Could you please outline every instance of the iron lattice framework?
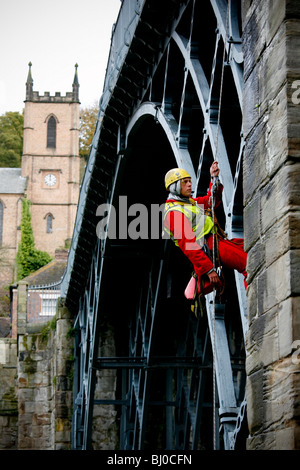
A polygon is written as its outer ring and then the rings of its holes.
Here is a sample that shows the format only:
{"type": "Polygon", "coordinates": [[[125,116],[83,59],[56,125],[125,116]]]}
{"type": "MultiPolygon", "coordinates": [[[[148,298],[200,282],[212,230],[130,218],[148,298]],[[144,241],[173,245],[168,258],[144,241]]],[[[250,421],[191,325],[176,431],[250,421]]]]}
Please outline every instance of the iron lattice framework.
{"type": "MultiPolygon", "coordinates": [[[[98,205],[108,203],[108,217],[115,215],[109,207],[117,208],[117,217],[124,217],[127,208],[135,204],[142,204],[149,208],[163,203],[166,197],[163,185],[164,173],[174,166],[184,167],[192,176],[196,196],[206,193],[209,182],[209,168],[214,158],[218,159],[224,188],[222,206],[217,213],[218,219],[230,238],[243,236],[242,156],[243,152],[242,121],[243,60],[241,48],[240,5],[239,0],[200,0],[128,1],[124,0],[114,30],[104,89],[100,102],[99,118],[81,190],[76,225],[69,257],[67,272],[63,282],[63,296],[75,316],[76,348],[73,430],[73,448],[78,449],[98,448],[92,437],[93,419],[103,407],[110,406],[116,416],[119,434],[118,448],[123,449],[203,449],[218,448],[233,449],[245,443],[245,436],[241,429],[245,424],[245,353],[244,342],[247,329],[246,296],[242,277],[239,273],[225,272],[226,284],[222,297],[215,302],[212,294],[207,296],[197,317],[193,315],[183,293],[192,269],[188,261],[172,243],[159,236],[130,239],[121,233],[115,238],[98,239],[96,234],[98,205]],[[103,388],[105,371],[110,374],[111,387],[109,391],[103,388]],[[120,196],[125,197],[127,206],[123,205],[120,196]],[[110,347],[106,339],[109,330],[110,347]]],[[[132,213],[127,210],[128,224],[132,221],[132,213]]]]}

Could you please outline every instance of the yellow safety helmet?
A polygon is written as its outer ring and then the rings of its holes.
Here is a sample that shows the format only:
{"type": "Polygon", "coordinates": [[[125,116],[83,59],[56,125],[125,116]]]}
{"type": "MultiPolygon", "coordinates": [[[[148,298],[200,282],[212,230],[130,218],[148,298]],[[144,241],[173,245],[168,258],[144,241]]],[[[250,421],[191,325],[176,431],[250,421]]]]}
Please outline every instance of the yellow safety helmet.
{"type": "Polygon", "coordinates": [[[187,171],[183,169],[179,168],[175,168],[168,171],[165,176],[165,186],[168,191],[169,186],[173,183],[184,178],[191,177],[187,171]]]}

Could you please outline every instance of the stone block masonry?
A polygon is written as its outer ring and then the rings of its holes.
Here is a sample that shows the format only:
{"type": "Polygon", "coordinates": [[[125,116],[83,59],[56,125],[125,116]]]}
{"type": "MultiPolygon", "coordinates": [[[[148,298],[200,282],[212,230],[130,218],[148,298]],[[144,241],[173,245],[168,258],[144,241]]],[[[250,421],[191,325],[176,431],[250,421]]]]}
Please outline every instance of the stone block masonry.
{"type": "MultiPolygon", "coordinates": [[[[117,412],[114,405],[104,405],[94,404],[93,417],[92,445],[94,450],[110,450],[119,448],[118,431],[118,419],[117,412]]],[[[95,400],[105,399],[103,400],[115,399],[116,390],[117,374],[115,370],[109,369],[104,369],[97,372],[97,377],[95,389],[95,400]]],[[[105,319],[105,327],[100,334],[99,349],[99,357],[116,357],[116,347],[114,337],[114,332],[113,328],[109,323],[108,318],[105,319]]]]}
{"type": "Polygon", "coordinates": [[[17,342],[15,339],[7,338],[0,338],[0,450],[13,450],[17,449],[18,423],[18,408],[16,383],[17,371],[17,342]]]}
{"type": "Polygon", "coordinates": [[[41,330],[37,332],[30,332],[27,327],[27,334],[19,336],[18,381],[18,409],[19,413],[18,430],[18,449],[51,450],[66,450],[70,448],[71,434],[72,394],[73,344],[73,338],[68,335],[72,325],[68,311],[61,305],[57,311],[57,316],[41,330]]]}
{"type": "Polygon", "coordinates": [[[257,1],[243,0],[243,13],[244,82],[243,131],[246,143],[244,158],[245,249],[248,253],[248,306],[249,328],[246,344],[247,352],[247,410],[250,435],[247,444],[248,449],[265,450],[288,450],[300,448],[300,431],[299,420],[300,388],[299,360],[300,354],[300,288],[299,284],[300,266],[300,196],[299,187],[300,165],[299,157],[300,105],[295,98],[295,85],[300,77],[299,63],[300,37],[300,8],[297,0],[257,1]]]}
{"type": "MultiPolygon", "coordinates": [[[[56,316],[47,324],[27,324],[19,321],[17,339],[8,339],[0,338],[0,449],[13,450],[68,450],[71,446],[71,436],[73,369],[73,344],[72,329],[72,322],[68,310],[59,304],[56,316]]],[[[19,298],[19,309],[22,316],[22,302],[19,298]]]]}

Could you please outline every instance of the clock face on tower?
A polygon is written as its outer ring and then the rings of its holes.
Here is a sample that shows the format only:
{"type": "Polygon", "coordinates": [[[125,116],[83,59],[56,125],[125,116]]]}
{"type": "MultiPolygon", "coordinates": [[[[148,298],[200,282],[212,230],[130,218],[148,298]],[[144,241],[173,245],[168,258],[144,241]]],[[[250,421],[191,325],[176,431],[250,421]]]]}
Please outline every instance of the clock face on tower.
{"type": "Polygon", "coordinates": [[[44,178],[44,181],[47,186],[51,187],[56,185],[57,179],[55,175],[51,173],[47,174],[44,178]]]}

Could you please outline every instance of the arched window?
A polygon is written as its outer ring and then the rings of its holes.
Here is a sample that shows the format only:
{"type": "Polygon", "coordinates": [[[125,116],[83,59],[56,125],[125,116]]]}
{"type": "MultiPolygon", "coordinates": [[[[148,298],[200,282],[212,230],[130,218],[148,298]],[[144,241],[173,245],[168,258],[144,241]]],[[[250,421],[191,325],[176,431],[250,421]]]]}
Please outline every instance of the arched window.
{"type": "Polygon", "coordinates": [[[21,228],[22,209],[22,198],[20,197],[17,202],[17,229],[20,230],[21,228]]]}
{"type": "Polygon", "coordinates": [[[45,218],[46,220],[46,233],[52,233],[53,229],[53,221],[54,217],[51,213],[47,214],[45,218]]]}
{"type": "Polygon", "coordinates": [[[54,117],[52,116],[51,116],[48,121],[47,126],[47,148],[56,148],[56,121],[54,117]]]}

